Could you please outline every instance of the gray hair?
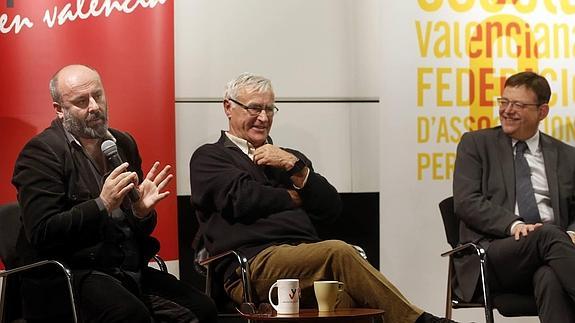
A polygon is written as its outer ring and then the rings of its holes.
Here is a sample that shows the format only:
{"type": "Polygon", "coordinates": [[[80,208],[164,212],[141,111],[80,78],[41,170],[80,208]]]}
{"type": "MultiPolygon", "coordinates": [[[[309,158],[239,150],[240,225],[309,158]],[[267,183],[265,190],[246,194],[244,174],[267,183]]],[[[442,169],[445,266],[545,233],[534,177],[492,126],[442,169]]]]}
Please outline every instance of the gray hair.
{"type": "Polygon", "coordinates": [[[242,90],[252,93],[254,92],[261,93],[270,91],[273,93],[272,85],[270,80],[264,77],[252,74],[253,73],[242,73],[234,79],[228,82],[224,94],[224,99],[228,99],[231,98],[236,99],[239,92],[242,90]]]}
{"type": "Polygon", "coordinates": [[[49,83],[49,87],[51,96],[52,97],[52,101],[61,104],[61,95],[58,89],[58,76],[59,72],[58,71],[51,79],[49,83]]]}

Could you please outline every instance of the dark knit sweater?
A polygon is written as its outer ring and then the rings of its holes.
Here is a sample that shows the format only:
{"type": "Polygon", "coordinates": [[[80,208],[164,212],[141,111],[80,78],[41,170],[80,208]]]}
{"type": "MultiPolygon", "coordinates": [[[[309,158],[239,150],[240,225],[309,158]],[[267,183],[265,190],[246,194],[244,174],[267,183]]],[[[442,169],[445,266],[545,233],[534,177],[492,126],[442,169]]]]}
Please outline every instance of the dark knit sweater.
{"type": "MultiPolygon", "coordinates": [[[[341,213],[341,203],[338,192],[324,177],[314,172],[310,161],[300,152],[290,149],[284,149],[299,158],[311,169],[305,187],[298,191],[304,204],[300,207],[295,206],[287,190],[294,188],[290,179],[284,170],[265,166],[258,166],[230,140],[223,131],[217,143],[203,145],[194,152],[190,161],[191,200],[197,214],[205,245],[211,255],[234,249],[241,251],[246,257],[250,258],[269,246],[284,243],[297,244],[303,242],[320,241],[313,223],[317,221],[332,221],[341,213]]],[[[224,271],[226,279],[238,265],[227,262],[218,267],[217,271],[224,271]]]]}

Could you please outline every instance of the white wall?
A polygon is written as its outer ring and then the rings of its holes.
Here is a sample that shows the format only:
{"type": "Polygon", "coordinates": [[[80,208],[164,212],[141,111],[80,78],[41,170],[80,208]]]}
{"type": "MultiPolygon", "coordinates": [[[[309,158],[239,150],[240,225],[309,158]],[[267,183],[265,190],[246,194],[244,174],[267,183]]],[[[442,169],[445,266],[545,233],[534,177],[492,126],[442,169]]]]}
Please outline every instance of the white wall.
{"type": "MultiPolygon", "coordinates": [[[[245,70],[271,78],[278,99],[341,98],[377,98],[377,37],[375,1],[331,0],[312,1],[298,0],[271,1],[251,0],[202,0],[198,1],[176,1],[176,100],[220,99],[226,82],[245,70]]],[[[317,171],[327,177],[340,192],[379,192],[378,173],[378,115],[379,107],[378,103],[277,103],[281,111],[275,118],[271,135],[277,145],[299,149],[311,158],[317,171]]],[[[178,195],[189,195],[189,157],[196,148],[207,141],[216,141],[220,129],[228,129],[220,103],[187,103],[181,102],[176,105],[178,195]]]]}

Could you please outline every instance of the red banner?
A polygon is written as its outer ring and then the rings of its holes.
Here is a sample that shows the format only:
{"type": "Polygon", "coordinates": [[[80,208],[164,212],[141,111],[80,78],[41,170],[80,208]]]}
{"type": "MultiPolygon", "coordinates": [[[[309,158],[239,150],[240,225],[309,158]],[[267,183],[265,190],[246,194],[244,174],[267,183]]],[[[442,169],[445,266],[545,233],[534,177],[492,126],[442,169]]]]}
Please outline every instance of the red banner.
{"type": "MultiPolygon", "coordinates": [[[[51,103],[48,84],[53,74],[63,66],[76,63],[88,65],[99,71],[106,91],[111,127],[130,132],[138,142],[145,174],[156,160],[173,165],[175,171],[174,61],[173,2],[166,0],[0,0],[0,96],[1,100],[0,121],[0,203],[16,200],[16,192],[11,184],[11,180],[14,163],[20,150],[29,139],[47,127],[56,115],[51,103]]],[[[168,260],[177,259],[177,219],[176,188],[174,180],[168,188],[172,193],[169,198],[161,202],[158,208],[159,223],[154,234],[162,243],[161,255],[168,260]]]]}

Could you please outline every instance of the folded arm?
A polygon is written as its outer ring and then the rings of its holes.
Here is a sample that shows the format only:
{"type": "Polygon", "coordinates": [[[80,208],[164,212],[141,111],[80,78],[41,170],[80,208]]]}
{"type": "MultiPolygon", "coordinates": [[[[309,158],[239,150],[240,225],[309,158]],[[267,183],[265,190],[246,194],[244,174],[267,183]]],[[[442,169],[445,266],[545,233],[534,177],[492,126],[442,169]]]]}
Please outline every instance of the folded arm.
{"type": "MultiPolygon", "coordinates": [[[[309,171],[305,185],[300,190],[296,189],[286,172],[286,168],[274,167],[266,170],[272,172],[281,172],[278,177],[286,179],[278,185],[273,185],[264,178],[258,178],[247,159],[241,160],[242,156],[209,146],[202,146],[194,154],[190,162],[190,178],[192,190],[192,200],[194,204],[210,209],[208,213],[217,212],[225,216],[240,219],[246,219],[264,217],[270,214],[300,207],[304,209],[313,217],[321,218],[334,216],[339,213],[340,206],[339,197],[336,190],[322,177],[318,174],[314,173],[310,162],[301,153],[295,156],[305,162],[309,171]]],[[[260,167],[269,167],[256,165],[255,171],[260,167]]]]}

